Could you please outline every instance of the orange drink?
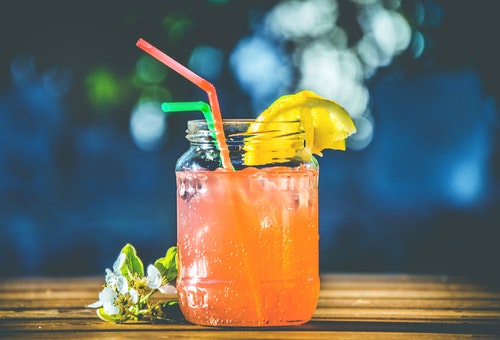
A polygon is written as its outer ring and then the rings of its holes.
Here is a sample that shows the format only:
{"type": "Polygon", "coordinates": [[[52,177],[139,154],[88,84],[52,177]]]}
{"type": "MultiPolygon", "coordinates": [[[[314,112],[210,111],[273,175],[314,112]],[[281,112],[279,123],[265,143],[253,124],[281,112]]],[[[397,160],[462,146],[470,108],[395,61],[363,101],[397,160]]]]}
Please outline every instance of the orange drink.
{"type": "Polygon", "coordinates": [[[208,325],[268,326],[302,324],[310,319],[316,307],[319,289],[318,258],[318,203],[317,190],[318,172],[310,169],[275,167],[263,170],[249,169],[238,171],[209,171],[181,172],[177,173],[178,193],[178,245],[180,260],[178,291],[185,318],[195,323],[208,325]]]}

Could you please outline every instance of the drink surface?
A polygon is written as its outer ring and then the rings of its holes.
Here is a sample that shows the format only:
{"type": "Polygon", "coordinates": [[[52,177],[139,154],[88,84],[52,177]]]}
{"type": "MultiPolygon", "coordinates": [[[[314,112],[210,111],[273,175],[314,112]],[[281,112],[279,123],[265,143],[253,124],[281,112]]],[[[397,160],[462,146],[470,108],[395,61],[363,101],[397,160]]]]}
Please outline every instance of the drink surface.
{"type": "Polygon", "coordinates": [[[186,318],[195,324],[222,326],[280,326],[301,324],[309,320],[316,308],[319,290],[318,253],[318,171],[307,168],[270,167],[265,169],[248,168],[240,171],[194,171],[176,172],[177,190],[179,269],[177,286],[181,308],[186,318]]]}

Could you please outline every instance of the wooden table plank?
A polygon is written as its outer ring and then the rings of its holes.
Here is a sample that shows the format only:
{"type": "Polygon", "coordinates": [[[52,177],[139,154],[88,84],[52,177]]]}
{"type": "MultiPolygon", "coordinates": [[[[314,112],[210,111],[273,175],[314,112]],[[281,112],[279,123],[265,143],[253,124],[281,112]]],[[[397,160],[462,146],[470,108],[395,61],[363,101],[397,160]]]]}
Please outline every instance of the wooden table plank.
{"type": "Polygon", "coordinates": [[[168,324],[130,323],[119,325],[107,324],[96,317],[95,310],[85,307],[95,301],[103,283],[103,278],[21,278],[0,280],[0,338],[84,338],[125,339],[145,336],[159,338],[244,338],[265,339],[276,338],[299,339],[330,339],[337,334],[347,339],[366,338],[380,339],[404,337],[417,339],[470,337],[495,338],[500,334],[500,291],[497,287],[474,282],[466,278],[441,276],[411,275],[324,274],[321,278],[321,291],[318,306],[311,322],[301,326],[263,329],[247,328],[220,328],[196,326],[188,323],[168,324]]]}

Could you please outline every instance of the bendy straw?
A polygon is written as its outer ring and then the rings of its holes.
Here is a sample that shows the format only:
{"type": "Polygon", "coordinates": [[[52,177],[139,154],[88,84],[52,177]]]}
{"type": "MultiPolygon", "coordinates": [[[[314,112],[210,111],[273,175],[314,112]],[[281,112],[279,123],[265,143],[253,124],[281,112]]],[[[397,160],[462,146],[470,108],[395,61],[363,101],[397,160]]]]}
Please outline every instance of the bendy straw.
{"type": "Polygon", "coordinates": [[[166,102],[162,103],[161,107],[162,111],[167,112],[178,112],[197,111],[201,111],[203,114],[211,130],[214,128],[214,120],[212,112],[209,105],[201,100],[196,102],[166,102]]]}
{"type": "Polygon", "coordinates": [[[232,169],[232,165],[230,160],[229,153],[223,130],[220,108],[215,87],[209,82],[199,76],[152,45],[148,42],[141,38],[137,41],[136,45],[147,53],[149,54],[199,87],[207,93],[214,121],[214,128],[216,132],[216,138],[219,148],[223,168],[228,169],[232,169]]]}
{"type": "Polygon", "coordinates": [[[204,117],[207,122],[207,125],[213,136],[215,140],[216,147],[220,149],[217,140],[217,135],[214,126],[214,121],[212,112],[209,105],[202,101],[195,102],[166,102],[162,103],[161,108],[165,113],[172,112],[202,111],[204,117]]]}

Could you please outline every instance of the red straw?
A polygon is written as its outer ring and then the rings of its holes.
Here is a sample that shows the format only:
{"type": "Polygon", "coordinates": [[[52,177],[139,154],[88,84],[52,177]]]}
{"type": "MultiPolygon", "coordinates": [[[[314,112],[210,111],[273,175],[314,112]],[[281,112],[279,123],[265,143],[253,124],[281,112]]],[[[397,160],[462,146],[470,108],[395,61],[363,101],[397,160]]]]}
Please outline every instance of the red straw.
{"type": "Polygon", "coordinates": [[[222,161],[222,166],[226,169],[231,169],[233,168],[230,160],[228,148],[225,140],[219,103],[214,85],[199,76],[152,45],[140,37],[136,44],[137,46],[187,79],[199,87],[207,93],[214,120],[214,128],[216,132],[216,139],[218,143],[222,161]]]}

